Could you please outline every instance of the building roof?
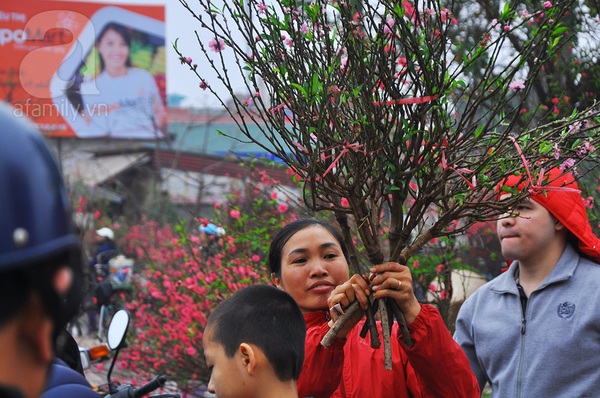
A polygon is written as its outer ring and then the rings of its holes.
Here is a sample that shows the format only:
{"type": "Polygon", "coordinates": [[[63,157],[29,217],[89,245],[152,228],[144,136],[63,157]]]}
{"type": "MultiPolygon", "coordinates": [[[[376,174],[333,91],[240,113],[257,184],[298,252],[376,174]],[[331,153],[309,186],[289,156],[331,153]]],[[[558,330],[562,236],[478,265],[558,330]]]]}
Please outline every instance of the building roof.
{"type": "Polygon", "coordinates": [[[62,163],[63,173],[67,181],[73,182],[79,180],[83,181],[90,186],[98,186],[112,177],[117,175],[132,167],[149,162],[151,156],[147,153],[132,153],[130,154],[125,154],[96,157],[86,156],[86,154],[81,154],[71,157],[62,163]]]}
{"type": "MultiPolygon", "coordinates": [[[[232,153],[240,157],[248,156],[278,161],[276,157],[268,152],[265,148],[274,149],[273,145],[268,138],[262,132],[266,127],[257,125],[251,120],[246,120],[246,126],[253,138],[259,141],[261,145],[256,144],[243,134],[238,123],[243,123],[239,117],[234,118],[225,111],[208,109],[187,109],[169,108],[169,133],[172,139],[170,143],[164,143],[160,145],[161,149],[213,155],[222,157],[232,153]]],[[[257,116],[257,121],[262,120],[257,116]]]]}

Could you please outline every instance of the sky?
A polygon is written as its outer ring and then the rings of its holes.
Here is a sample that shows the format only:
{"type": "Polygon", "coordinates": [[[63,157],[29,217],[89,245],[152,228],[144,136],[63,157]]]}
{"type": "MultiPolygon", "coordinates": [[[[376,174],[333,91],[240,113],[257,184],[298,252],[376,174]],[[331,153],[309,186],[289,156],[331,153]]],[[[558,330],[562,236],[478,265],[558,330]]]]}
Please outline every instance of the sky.
{"type": "MultiPolygon", "coordinates": [[[[187,97],[182,101],[181,106],[203,108],[208,107],[217,108],[221,106],[217,99],[210,93],[199,88],[199,80],[186,66],[181,64],[172,46],[176,39],[178,39],[178,48],[186,55],[198,60],[198,70],[210,78],[211,74],[202,59],[194,30],[198,23],[188,11],[176,0],[114,0],[110,1],[102,0],[74,0],[98,3],[140,5],[164,5],[166,18],[167,76],[167,95],[178,94],[187,97]]],[[[223,91],[218,94],[225,99],[229,98],[228,92],[223,91]]],[[[191,7],[198,3],[193,0],[187,0],[191,7]]],[[[242,78],[239,78],[239,88],[243,87],[242,78]]],[[[219,4],[222,0],[217,0],[213,3],[219,4]]]]}

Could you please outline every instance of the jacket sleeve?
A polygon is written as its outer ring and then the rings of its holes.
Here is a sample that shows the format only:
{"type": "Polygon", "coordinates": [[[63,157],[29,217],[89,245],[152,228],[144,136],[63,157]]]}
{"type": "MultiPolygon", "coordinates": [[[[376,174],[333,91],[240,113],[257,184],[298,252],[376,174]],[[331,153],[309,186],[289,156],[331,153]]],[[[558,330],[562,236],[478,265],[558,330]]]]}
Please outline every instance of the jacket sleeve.
{"type": "Polygon", "coordinates": [[[329,398],[339,386],[343,369],[345,340],[335,338],[331,346],[326,348],[320,344],[321,340],[329,330],[329,326],[326,322],[318,326],[307,328],[305,347],[305,357],[302,370],[297,385],[298,393],[299,397],[329,398]]]}
{"type": "Polygon", "coordinates": [[[455,398],[480,398],[480,389],[474,374],[471,370],[467,357],[460,346],[453,340],[452,336],[444,323],[440,314],[433,306],[423,304],[421,312],[412,324],[408,325],[414,344],[412,348],[408,348],[402,341],[400,331],[396,336],[408,357],[410,364],[414,371],[423,397],[455,398]]]}
{"type": "Polygon", "coordinates": [[[467,357],[478,381],[480,387],[482,390],[487,382],[486,374],[480,366],[477,358],[473,336],[471,330],[471,319],[473,319],[473,305],[469,305],[474,301],[465,301],[459,311],[456,323],[456,328],[454,336],[455,341],[461,346],[467,357]]]}

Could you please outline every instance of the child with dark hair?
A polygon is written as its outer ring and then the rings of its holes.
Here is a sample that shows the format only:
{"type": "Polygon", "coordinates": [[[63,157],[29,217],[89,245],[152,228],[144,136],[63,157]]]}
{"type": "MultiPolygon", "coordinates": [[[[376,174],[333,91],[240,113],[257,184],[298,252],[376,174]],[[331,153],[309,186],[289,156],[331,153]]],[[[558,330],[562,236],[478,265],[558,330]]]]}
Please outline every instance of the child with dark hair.
{"type": "Polygon", "coordinates": [[[212,373],[208,387],[209,391],[217,394],[219,398],[253,397],[268,398],[298,397],[296,383],[302,368],[304,356],[305,326],[304,319],[300,310],[294,299],[284,292],[274,287],[257,285],[242,289],[218,305],[208,319],[203,338],[204,352],[207,364],[212,373]]]}

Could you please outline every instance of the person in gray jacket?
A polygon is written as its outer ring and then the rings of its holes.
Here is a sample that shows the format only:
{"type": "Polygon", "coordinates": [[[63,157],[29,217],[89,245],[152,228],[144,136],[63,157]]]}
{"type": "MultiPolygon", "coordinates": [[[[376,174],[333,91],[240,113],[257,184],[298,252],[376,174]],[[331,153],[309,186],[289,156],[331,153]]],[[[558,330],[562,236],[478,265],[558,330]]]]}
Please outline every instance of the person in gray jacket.
{"type": "MultiPolygon", "coordinates": [[[[504,257],[510,264],[508,270],[476,291],[462,306],[458,315],[454,337],[466,353],[481,388],[490,383],[493,397],[597,397],[600,393],[600,271],[600,241],[592,231],[578,186],[572,174],[553,169],[543,175],[544,184],[537,186],[520,176],[511,176],[504,186],[530,190],[531,196],[497,221],[497,231],[504,257]]],[[[499,189],[499,198],[510,194],[510,189],[499,189]]]]}

